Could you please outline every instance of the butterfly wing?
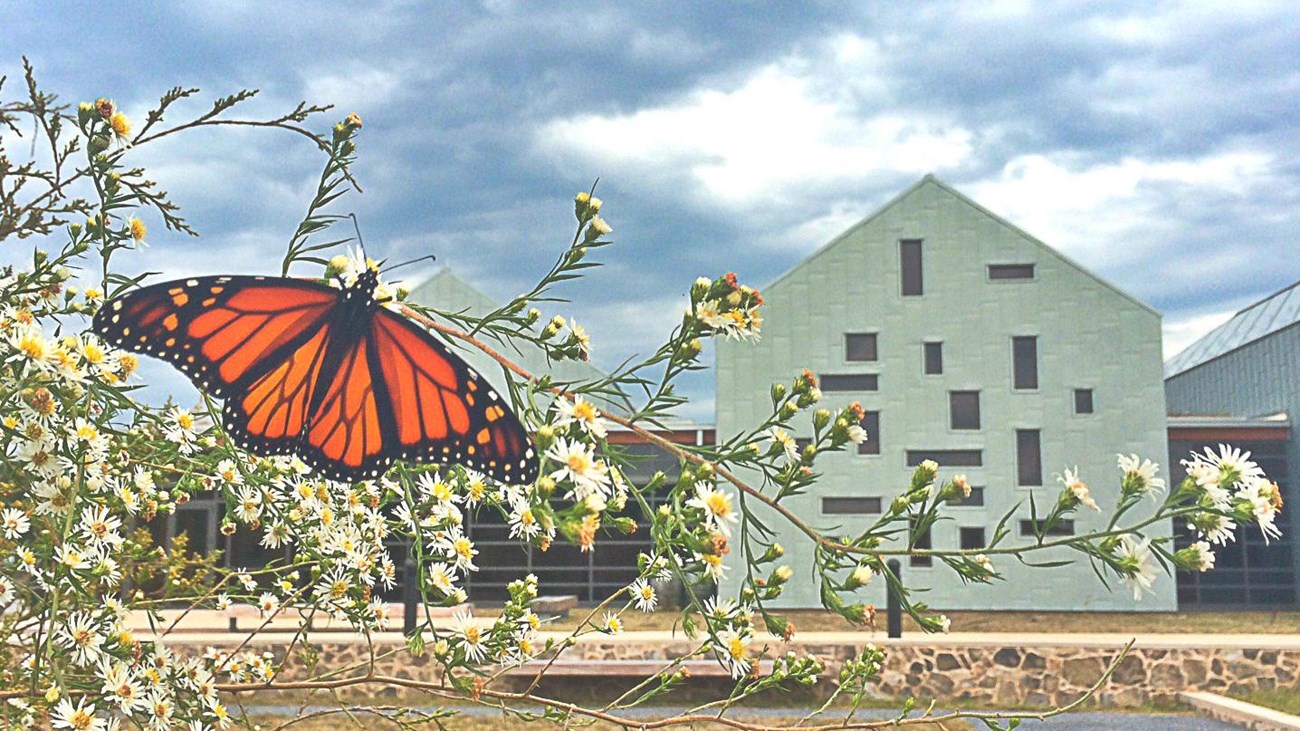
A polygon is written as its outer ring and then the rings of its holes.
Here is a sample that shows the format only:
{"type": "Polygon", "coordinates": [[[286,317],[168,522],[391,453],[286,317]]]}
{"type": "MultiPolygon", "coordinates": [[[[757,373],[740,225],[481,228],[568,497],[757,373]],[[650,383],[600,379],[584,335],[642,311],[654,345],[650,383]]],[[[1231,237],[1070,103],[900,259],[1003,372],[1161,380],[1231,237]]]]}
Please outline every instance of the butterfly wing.
{"type": "Polygon", "coordinates": [[[537,477],[537,465],[527,432],[493,387],[460,358],[405,318],[382,309],[374,311],[364,338],[345,354],[312,410],[306,436],[305,459],[316,467],[348,480],[376,475],[397,459],[463,464],[497,480],[515,484],[529,482],[537,477]]]}
{"type": "Polygon", "coordinates": [[[200,388],[226,400],[223,420],[228,432],[242,445],[264,454],[290,454],[301,437],[307,410],[331,337],[331,315],[340,299],[339,290],[306,280],[244,276],[198,277],[146,286],[110,301],[96,314],[91,328],[108,342],[121,348],[154,356],[176,365],[200,388]]]}

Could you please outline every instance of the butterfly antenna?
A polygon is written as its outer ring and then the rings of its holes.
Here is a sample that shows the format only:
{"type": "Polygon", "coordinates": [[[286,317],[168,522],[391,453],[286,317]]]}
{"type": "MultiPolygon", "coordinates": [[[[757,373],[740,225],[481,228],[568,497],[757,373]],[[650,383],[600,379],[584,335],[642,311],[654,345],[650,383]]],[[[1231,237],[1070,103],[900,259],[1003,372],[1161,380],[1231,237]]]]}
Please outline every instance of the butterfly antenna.
{"type": "Polygon", "coordinates": [[[359,223],[355,213],[349,213],[348,215],[352,220],[354,224],[354,229],[356,233],[356,239],[362,251],[362,256],[366,257],[364,242],[359,227],[359,223]]]}
{"type": "Polygon", "coordinates": [[[391,272],[399,268],[424,261],[436,261],[436,256],[432,254],[420,257],[385,268],[385,273],[391,272]]]}

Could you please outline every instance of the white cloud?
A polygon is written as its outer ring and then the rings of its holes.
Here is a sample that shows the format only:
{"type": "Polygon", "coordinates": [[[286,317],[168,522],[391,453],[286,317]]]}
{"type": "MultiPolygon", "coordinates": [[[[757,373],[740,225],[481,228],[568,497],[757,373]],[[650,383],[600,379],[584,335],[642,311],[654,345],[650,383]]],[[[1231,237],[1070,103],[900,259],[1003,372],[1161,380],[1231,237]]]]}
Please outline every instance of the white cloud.
{"type": "Polygon", "coordinates": [[[1008,161],[998,176],[963,186],[963,190],[978,202],[1051,245],[1089,262],[1122,262],[1148,259],[1157,247],[1168,247],[1189,222],[1171,214],[1171,201],[1211,198],[1218,200],[1242,198],[1272,179],[1273,158],[1262,152],[1242,149],[1208,153],[1202,156],[1168,160],[1152,160],[1130,157],[1112,162],[1089,163],[1076,153],[1022,155],[1008,161]]]}
{"type": "Polygon", "coordinates": [[[1195,315],[1171,321],[1166,321],[1163,326],[1163,357],[1166,361],[1176,355],[1220,325],[1228,321],[1238,311],[1234,309],[1195,315]]]}
{"type": "Polygon", "coordinates": [[[675,194],[703,206],[722,204],[737,209],[755,207],[814,189],[842,188],[865,180],[901,173],[916,174],[955,167],[970,157],[972,132],[941,118],[928,115],[876,111],[885,107],[885,86],[878,76],[878,48],[862,39],[843,35],[827,42],[811,56],[797,54],[760,68],[741,82],[698,89],[669,103],[620,114],[586,114],[552,120],[539,131],[536,144],[541,153],[559,161],[593,165],[624,180],[649,179],[651,187],[675,189],[675,194]]]}

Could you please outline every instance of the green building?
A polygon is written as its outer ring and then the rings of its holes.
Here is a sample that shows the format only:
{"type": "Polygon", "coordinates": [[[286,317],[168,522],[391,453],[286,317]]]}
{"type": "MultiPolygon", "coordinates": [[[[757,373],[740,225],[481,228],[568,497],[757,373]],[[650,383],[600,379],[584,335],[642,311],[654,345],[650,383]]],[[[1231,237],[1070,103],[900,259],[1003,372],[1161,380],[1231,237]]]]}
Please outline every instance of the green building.
{"type": "MultiPolygon", "coordinates": [[[[848,452],[824,455],[816,462],[823,476],[813,489],[784,503],[821,529],[854,532],[874,522],[920,461],[934,458],[940,465],[940,480],[964,472],[974,489],[969,499],[944,511],[946,517],[918,545],[976,548],[985,545],[999,519],[1018,503],[1009,540],[1031,542],[1029,496],[1047,509],[1060,491],[1055,474],[1076,466],[1103,508],[1113,507],[1118,495],[1117,452],[1162,461],[1167,452],[1160,314],[939,181],[929,175],[763,289],[767,303],[761,343],[720,342],[717,357],[717,429],[720,440],[753,427],[770,411],[769,385],[789,381],[804,367],[818,373],[825,404],[833,408],[858,400],[867,411],[868,442],[848,452]]],[[[1153,594],[1136,603],[1124,586],[1107,592],[1085,560],[1065,568],[1031,569],[1008,557],[996,562],[1009,581],[989,586],[967,586],[941,563],[913,557],[902,565],[907,584],[931,589],[914,596],[938,609],[1171,610],[1175,605],[1174,579],[1161,577],[1153,594]]],[[[788,527],[778,537],[796,574],[782,600],[787,607],[816,606],[819,594],[811,572],[812,545],[788,527]]],[[[1077,533],[1104,528],[1106,514],[1082,510],[1066,528],[1077,533]]],[[[882,580],[861,589],[863,601],[884,604],[882,580]]],[[[811,437],[810,415],[800,415],[793,435],[811,437]]],[[[1038,561],[1078,557],[1078,553],[1036,554],[1038,561]]],[[[739,572],[731,570],[722,591],[735,590],[739,572]]],[[[781,529],[779,516],[766,522],[781,529]]]]}

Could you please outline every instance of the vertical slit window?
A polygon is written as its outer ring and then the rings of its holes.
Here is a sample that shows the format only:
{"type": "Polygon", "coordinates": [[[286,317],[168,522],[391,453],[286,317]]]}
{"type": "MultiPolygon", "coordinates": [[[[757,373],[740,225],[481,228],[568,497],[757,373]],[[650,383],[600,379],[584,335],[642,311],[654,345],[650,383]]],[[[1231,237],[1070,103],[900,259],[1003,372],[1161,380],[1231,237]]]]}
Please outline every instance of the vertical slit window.
{"type": "Polygon", "coordinates": [[[1076,414],[1090,414],[1094,413],[1093,389],[1074,389],[1074,410],[1076,414]]]}
{"type": "Polygon", "coordinates": [[[977,430],[981,428],[979,391],[950,391],[950,420],[951,428],[955,430],[977,430]]]}
{"type": "Polygon", "coordinates": [[[1017,456],[1017,484],[1021,486],[1043,486],[1042,461],[1040,438],[1040,430],[1034,429],[1016,430],[1017,456]]]}
{"type": "Polygon", "coordinates": [[[900,246],[901,292],[903,296],[921,296],[923,293],[922,240],[901,240],[900,246]]]}
{"type": "Polygon", "coordinates": [[[860,424],[867,434],[867,439],[857,446],[858,454],[869,455],[879,455],[881,451],[880,426],[880,413],[876,411],[866,411],[860,424]]]}
{"type": "Polygon", "coordinates": [[[923,373],[929,375],[943,374],[943,342],[926,342],[924,345],[924,366],[923,373]]]}
{"type": "Polygon", "coordinates": [[[1013,352],[1013,372],[1014,388],[1018,390],[1033,390],[1039,388],[1037,336],[1017,336],[1012,338],[1013,352]]]}

